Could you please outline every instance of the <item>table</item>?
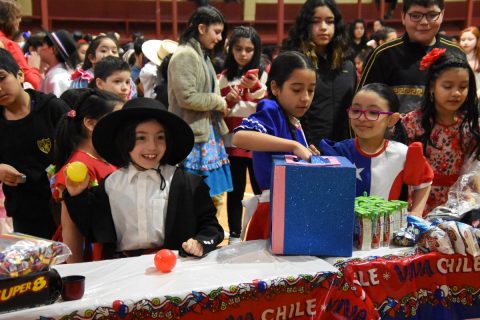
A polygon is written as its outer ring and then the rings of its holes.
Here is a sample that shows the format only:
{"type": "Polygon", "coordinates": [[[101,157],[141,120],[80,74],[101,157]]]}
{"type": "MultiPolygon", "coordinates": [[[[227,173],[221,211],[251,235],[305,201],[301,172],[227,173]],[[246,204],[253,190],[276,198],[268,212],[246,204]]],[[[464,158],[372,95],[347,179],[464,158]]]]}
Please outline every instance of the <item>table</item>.
{"type": "Polygon", "coordinates": [[[356,283],[361,286],[369,300],[373,303],[382,319],[464,319],[480,317],[480,258],[469,255],[464,256],[459,254],[445,255],[437,252],[423,253],[416,250],[393,250],[397,254],[392,254],[392,250],[380,249],[354,253],[355,258],[342,260],[329,258],[327,260],[335,265],[342,273],[346,282],[356,283]]]}
{"type": "Polygon", "coordinates": [[[70,319],[95,319],[99,317],[149,319],[251,319],[301,318],[308,319],[332,319],[334,314],[345,316],[356,314],[363,315],[364,319],[379,318],[372,305],[368,305],[359,295],[360,287],[355,285],[344,287],[337,274],[338,269],[320,258],[305,256],[271,256],[267,241],[251,241],[228,246],[213,252],[201,259],[189,258],[180,258],[172,273],[162,274],[154,269],[152,254],[138,257],[78,264],[60,265],[55,267],[62,276],[81,274],[86,276],[86,289],[84,297],[80,300],[67,302],[58,302],[54,304],[0,315],[0,319],[36,319],[43,317],[50,319],[59,319],[68,315],[70,319]],[[349,304],[349,310],[343,308],[346,300],[349,304]],[[123,304],[113,302],[120,299],[123,304]]]}
{"type": "Polygon", "coordinates": [[[268,242],[259,240],[239,243],[222,248],[201,259],[181,258],[172,273],[162,274],[153,268],[153,255],[122,259],[67,265],[60,265],[55,267],[62,276],[81,274],[86,276],[86,291],[83,299],[69,302],[58,302],[54,304],[0,315],[0,319],[79,319],[187,319],[219,319],[223,320],[268,319],[401,319],[463,319],[480,317],[480,257],[441,254],[434,252],[423,254],[412,248],[384,248],[368,251],[355,251],[352,258],[321,258],[305,256],[275,256],[270,254],[268,242]]]}

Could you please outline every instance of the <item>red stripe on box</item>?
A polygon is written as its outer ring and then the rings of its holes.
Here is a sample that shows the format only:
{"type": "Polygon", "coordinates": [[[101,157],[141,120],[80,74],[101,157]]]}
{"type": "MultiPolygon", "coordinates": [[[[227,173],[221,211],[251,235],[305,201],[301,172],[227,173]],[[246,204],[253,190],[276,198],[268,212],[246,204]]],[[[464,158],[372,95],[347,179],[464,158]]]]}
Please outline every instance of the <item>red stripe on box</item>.
{"type": "Polygon", "coordinates": [[[272,201],[273,199],[272,208],[272,231],[271,235],[272,247],[272,253],[276,253],[281,254],[284,252],[284,237],[285,215],[285,170],[286,170],[285,166],[276,166],[274,169],[273,194],[272,201]]]}

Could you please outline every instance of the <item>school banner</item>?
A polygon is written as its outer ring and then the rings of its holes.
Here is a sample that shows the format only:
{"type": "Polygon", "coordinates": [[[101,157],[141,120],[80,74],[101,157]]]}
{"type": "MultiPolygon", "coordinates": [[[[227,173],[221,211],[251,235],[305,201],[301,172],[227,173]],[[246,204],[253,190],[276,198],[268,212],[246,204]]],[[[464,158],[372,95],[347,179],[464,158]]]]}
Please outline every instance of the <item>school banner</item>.
{"type": "Polygon", "coordinates": [[[480,257],[474,257],[470,255],[446,255],[435,252],[424,254],[417,254],[405,257],[394,256],[372,257],[365,259],[351,260],[336,266],[343,271],[345,280],[362,286],[367,296],[374,304],[382,319],[466,319],[480,316],[480,257]]]}

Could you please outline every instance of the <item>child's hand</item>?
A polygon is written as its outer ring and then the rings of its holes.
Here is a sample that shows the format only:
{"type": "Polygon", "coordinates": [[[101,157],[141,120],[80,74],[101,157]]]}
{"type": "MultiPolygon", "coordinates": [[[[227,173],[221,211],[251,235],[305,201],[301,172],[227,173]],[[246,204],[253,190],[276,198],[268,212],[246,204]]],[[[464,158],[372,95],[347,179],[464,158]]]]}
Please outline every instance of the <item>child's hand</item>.
{"type": "Polygon", "coordinates": [[[182,243],[182,247],[184,251],[188,254],[199,257],[203,256],[203,246],[196,240],[192,238],[191,238],[187,240],[188,241],[182,243]]]}
{"type": "Polygon", "coordinates": [[[87,174],[83,182],[75,182],[69,179],[65,171],[64,170],[66,187],[68,191],[71,196],[75,196],[79,194],[85,190],[88,187],[90,178],[89,174],[87,174]]]}
{"type": "Polygon", "coordinates": [[[308,161],[311,159],[312,153],[309,148],[307,148],[301,144],[295,141],[295,145],[293,150],[292,151],[297,157],[303,160],[308,161]]]}
{"type": "Polygon", "coordinates": [[[23,182],[22,179],[23,174],[18,171],[13,167],[7,164],[0,164],[0,181],[4,183],[8,186],[14,187],[23,182]]]}
{"type": "Polygon", "coordinates": [[[238,103],[240,100],[240,96],[238,88],[235,86],[236,87],[231,87],[231,89],[230,91],[225,98],[229,103],[234,104],[238,103]]]}
{"type": "Polygon", "coordinates": [[[231,112],[231,108],[230,108],[227,106],[229,105],[225,106],[225,108],[220,111],[222,113],[223,117],[225,117],[229,116],[230,112],[231,112]]]}
{"type": "Polygon", "coordinates": [[[41,61],[41,59],[37,52],[31,52],[27,58],[27,62],[28,66],[40,69],[41,61]]]}
{"type": "Polygon", "coordinates": [[[258,78],[256,74],[251,74],[247,76],[246,75],[241,77],[241,81],[240,84],[243,88],[248,89],[252,88],[258,81],[258,78]]]}
{"type": "Polygon", "coordinates": [[[321,155],[320,151],[312,144],[310,144],[308,148],[313,155],[321,155]]]}

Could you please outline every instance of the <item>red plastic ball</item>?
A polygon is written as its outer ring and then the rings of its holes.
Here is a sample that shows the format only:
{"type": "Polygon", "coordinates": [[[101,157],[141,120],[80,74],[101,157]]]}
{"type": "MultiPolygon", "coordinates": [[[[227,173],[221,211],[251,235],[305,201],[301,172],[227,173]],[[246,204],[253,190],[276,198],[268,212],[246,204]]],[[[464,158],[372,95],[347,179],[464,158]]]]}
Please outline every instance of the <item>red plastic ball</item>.
{"type": "Polygon", "coordinates": [[[167,249],[161,249],[155,254],[154,261],[155,266],[157,270],[165,273],[169,272],[175,267],[176,263],[176,256],[171,250],[167,249]]]}
{"type": "Polygon", "coordinates": [[[123,305],[124,304],[122,300],[114,300],[112,304],[113,309],[114,309],[117,313],[120,308],[122,304],[123,305]]]}

